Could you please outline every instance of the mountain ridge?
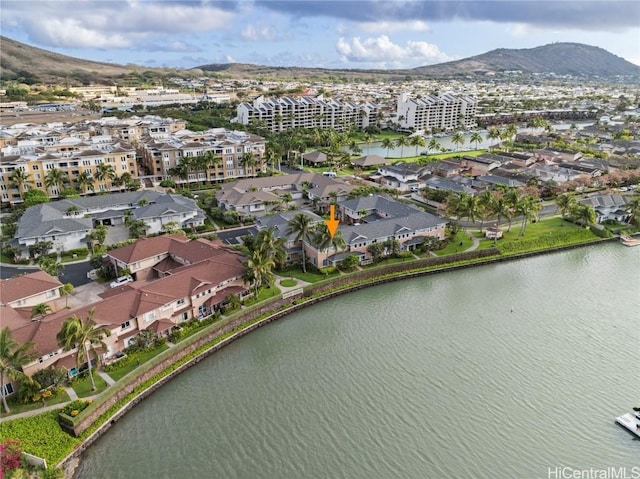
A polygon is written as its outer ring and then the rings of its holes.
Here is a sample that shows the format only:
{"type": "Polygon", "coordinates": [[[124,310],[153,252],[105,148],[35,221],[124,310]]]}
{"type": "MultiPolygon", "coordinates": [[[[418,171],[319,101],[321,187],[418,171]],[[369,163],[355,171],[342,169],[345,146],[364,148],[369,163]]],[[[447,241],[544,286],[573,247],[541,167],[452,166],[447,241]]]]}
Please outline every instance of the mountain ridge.
{"type": "Polygon", "coordinates": [[[123,65],[79,59],[31,46],[0,35],[0,68],[2,79],[8,80],[17,79],[28,83],[43,82],[71,82],[76,83],[105,82],[135,74],[139,75],[148,72],[159,75],[171,74],[185,76],[197,70],[232,77],[251,75],[266,77],[332,77],[338,74],[348,79],[359,79],[372,78],[389,81],[407,79],[481,76],[489,74],[498,74],[511,71],[520,71],[527,74],[552,73],[558,75],[569,75],[583,77],[609,77],[622,75],[640,78],[640,66],[635,65],[599,47],[576,43],[559,42],[527,49],[514,49],[500,48],[478,55],[444,63],[397,70],[306,68],[302,67],[276,67],[243,63],[211,64],[197,66],[189,69],[154,68],[136,65],[123,65]]]}

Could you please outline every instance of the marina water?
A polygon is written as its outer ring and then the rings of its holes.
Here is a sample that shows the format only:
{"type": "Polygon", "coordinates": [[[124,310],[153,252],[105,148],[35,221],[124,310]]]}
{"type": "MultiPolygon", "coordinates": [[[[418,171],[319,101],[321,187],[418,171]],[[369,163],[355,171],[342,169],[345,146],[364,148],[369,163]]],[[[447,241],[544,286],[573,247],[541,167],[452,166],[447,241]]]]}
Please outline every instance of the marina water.
{"type": "Polygon", "coordinates": [[[628,475],[640,464],[640,442],[614,423],[614,417],[640,405],[640,250],[612,243],[393,283],[352,293],[299,312],[248,335],[187,371],[130,411],[84,454],[75,475],[79,479],[126,478],[549,478],[562,467],[571,470],[625,468],[628,475]]]}

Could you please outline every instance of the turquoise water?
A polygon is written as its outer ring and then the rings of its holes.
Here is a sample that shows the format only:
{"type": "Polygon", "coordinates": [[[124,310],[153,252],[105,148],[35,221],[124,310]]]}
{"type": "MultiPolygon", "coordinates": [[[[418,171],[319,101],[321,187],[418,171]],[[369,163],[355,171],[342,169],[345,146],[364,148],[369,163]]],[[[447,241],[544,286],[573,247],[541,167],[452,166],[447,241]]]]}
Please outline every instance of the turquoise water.
{"type": "Polygon", "coordinates": [[[609,244],[399,282],[368,289],[316,305],[256,331],[195,366],[137,406],[82,456],[76,478],[460,478],[547,478],[555,467],[586,468],[631,467],[640,465],[640,442],[614,423],[614,417],[640,404],[640,313],[640,249],[609,244]]]}

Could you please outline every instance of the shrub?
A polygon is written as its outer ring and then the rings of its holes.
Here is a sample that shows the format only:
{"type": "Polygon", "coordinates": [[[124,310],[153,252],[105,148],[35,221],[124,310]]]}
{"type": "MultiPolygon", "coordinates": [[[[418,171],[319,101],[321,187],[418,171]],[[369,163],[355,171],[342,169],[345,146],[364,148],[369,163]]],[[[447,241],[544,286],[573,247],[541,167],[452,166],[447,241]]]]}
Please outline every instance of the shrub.
{"type": "Polygon", "coordinates": [[[61,411],[61,413],[66,414],[71,416],[75,416],[79,414],[83,410],[91,404],[92,400],[83,400],[79,399],[71,402],[64,407],[61,411]]]}
{"type": "Polygon", "coordinates": [[[175,181],[169,180],[164,180],[160,182],[160,186],[162,187],[175,188],[176,186],[176,185],[175,181]]]}
{"type": "Polygon", "coordinates": [[[20,466],[20,461],[22,450],[22,441],[9,438],[5,438],[0,443],[0,461],[1,473],[0,477],[6,477],[8,473],[16,469],[20,466]]]}

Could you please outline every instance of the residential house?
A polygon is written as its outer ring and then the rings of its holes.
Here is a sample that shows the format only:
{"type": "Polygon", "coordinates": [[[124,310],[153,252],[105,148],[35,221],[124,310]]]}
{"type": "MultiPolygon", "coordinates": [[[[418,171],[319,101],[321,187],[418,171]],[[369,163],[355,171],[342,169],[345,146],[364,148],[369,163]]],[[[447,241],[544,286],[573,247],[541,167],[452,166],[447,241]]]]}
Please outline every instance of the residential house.
{"type": "Polygon", "coordinates": [[[596,213],[597,223],[602,223],[609,220],[623,223],[627,223],[631,219],[632,213],[626,209],[626,205],[633,199],[629,196],[617,194],[600,194],[579,200],[581,203],[592,206],[596,213]]]}
{"type": "Polygon", "coordinates": [[[170,195],[152,191],[136,191],[63,200],[41,204],[28,208],[19,220],[14,242],[22,251],[22,256],[27,255],[29,246],[42,241],[52,241],[52,251],[63,251],[86,246],[86,237],[96,224],[113,225],[124,224],[126,212],[130,210],[133,218],[144,221],[148,234],[160,232],[165,224],[174,223],[180,228],[194,227],[204,224],[205,214],[196,204],[194,200],[178,195],[170,195]]]}

